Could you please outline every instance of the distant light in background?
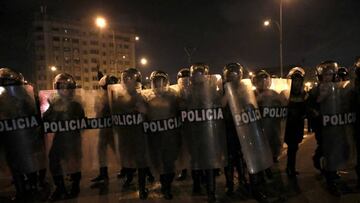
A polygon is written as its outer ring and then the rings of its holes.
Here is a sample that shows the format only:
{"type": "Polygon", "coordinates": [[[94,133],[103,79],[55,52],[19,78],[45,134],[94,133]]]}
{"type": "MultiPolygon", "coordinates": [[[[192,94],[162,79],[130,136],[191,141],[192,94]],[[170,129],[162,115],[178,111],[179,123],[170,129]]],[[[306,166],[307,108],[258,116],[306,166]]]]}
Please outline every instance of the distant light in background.
{"type": "Polygon", "coordinates": [[[140,37],[139,36],[135,36],[135,41],[139,41],[140,39],[140,37]]]}
{"type": "Polygon", "coordinates": [[[56,66],[51,66],[50,69],[53,73],[54,72],[57,70],[56,66]]]}
{"type": "Polygon", "coordinates": [[[1,86],[0,87],[0,95],[1,95],[5,92],[5,88],[1,86]]]}
{"type": "Polygon", "coordinates": [[[148,64],[148,60],[145,58],[141,58],[140,62],[142,66],[143,64],[144,66],[148,64]]]}
{"type": "Polygon", "coordinates": [[[106,27],[107,23],[105,18],[98,16],[97,18],[96,16],[95,22],[96,26],[97,26],[101,29],[106,27]]]}
{"type": "Polygon", "coordinates": [[[264,26],[269,26],[270,24],[270,20],[265,20],[267,21],[264,21],[263,25],[264,23],[264,26]]]}

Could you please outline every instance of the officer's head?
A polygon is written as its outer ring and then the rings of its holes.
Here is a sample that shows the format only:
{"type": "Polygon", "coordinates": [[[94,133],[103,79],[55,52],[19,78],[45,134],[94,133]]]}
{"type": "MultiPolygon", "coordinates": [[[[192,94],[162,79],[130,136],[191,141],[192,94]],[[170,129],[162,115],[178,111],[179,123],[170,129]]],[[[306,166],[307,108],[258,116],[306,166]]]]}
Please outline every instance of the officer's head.
{"type": "Polygon", "coordinates": [[[305,72],[303,68],[299,67],[295,67],[291,69],[286,77],[292,80],[291,84],[292,92],[298,93],[298,92],[302,91],[303,87],[304,78],[305,76],[305,72]]]}
{"type": "Polygon", "coordinates": [[[338,70],[337,74],[339,81],[345,81],[349,80],[349,72],[347,68],[343,67],[339,67],[338,70]]]}
{"type": "Polygon", "coordinates": [[[189,68],[183,68],[179,70],[177,74],[177,80],[181,78],[191,77],[190,76],[190,72],[189,68]]]}
{"type": "Polygon", "coordinates": [[[271,84],[271,77],[269,73],[267,71],[263,70],[260,70],[256,72],[252,80],[253,83],[258,91],[262,91],[270,88],[271,84]]]}
{"type": "Polygon", "coordinates": [[[209,75],[209,66],[203,63],[194,63],[190,68],[190,76],[193,83],[202,83],[204,80],[204,76],[209,75]]]}
{"type": "Polygon", "coordinates": [[[8,68],[0,68],[0,86],[6,86],[21,85],[25,84],[24,79],[24,78],[21,73],[20,73],[8,68]]]}
{"type": "Polygon", "coordinates": [[[166,90],[169,84],[168,74],[166,72],[159,70],[155,70],[157,71],[153,71],[150,76],[151,88],[154,90],[163,91],[161,90],[166,90]]]}
{"type": "Polygon", "coordinates": [[[125,70],[121,73],[121,83],[124,84],[127,89],[131,90],[135,90],[141,88],[141,81],[142,79],[140,71],[134,68],[129,68],[125,70]]]}
{"type": "Polygon", "coordinates": [[[226,65],[223,70],[223,75],[225,82],[238,81],[242,79],[243,77],[243,73],[244,69],[243,66],[238,63],[230,63],[226,65]]]}
{"type": "Polygon", "coordinates": [[[320,82],[336,82],[337,80],[338,63],[334,61],[329,60],[321,63],[316,67],[316,73],[317,77],[320,82]]]}
{"type": "Polygon", "coordinates": [[[54,79],[53,88],[56,89],[61,97],[73,97],[76,87],[76,83],[72,76],[70,74],[64,73],[59,73],[54,79]]]}
{"type": "Polygon", "coordinates": [[[118,82],[118,78],[114,77],[116,76],[110,75],[106,75],[102,77],[99,81],[99,85],[102,89],[107,90],[107,86],[113,84],[117,84],[118,82]]]}

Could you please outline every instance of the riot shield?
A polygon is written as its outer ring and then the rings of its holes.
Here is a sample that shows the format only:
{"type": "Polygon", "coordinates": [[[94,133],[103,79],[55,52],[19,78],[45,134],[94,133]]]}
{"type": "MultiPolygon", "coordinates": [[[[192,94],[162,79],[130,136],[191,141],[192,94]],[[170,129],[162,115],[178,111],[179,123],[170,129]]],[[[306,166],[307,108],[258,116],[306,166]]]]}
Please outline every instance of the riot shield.
{"type": "Polygon", "coordinates": [[[1,139],[0,154],[1,168],[4,169],[7,165],[12,173],[21,174],[28,174],[44,168],[46,163],[45,158],[44,142],[41,130],[40,113],[38,110],[35,99],[32,85],[22,85],[20,86],[0,86],[0,129],[1,139]]]}
{"type": "Polygon", "coordinates": [[[228,103],[230,107],[235,125],[241,148],[249,173],[254,174],[271,167],[273,163],[272,155],[268,139],[263,132],[261,122],[261,114],[255,96],[251,82],[249,79],[244,79],[237,82],[229,82],[225,84],[225,91],[228,103]]]}
{"type": "Polygon", "coordinates": [[[261,121],[265,136],[268,138],[273,156],[274,160],[279,157],[282,147],[285,133],[287,113],[287,107],[289,99],[291,86],[291,79],[271,78],[271,84],[270,88],[262,91],[256,91],[256,97],[258,104],[260,108],[262,119],[261,121]]]}
{"type": "Polygon", "coordinates": [[[140,91],[128,92],[128,91],[123,84],[108,85],[108,92],[109,100],[113,123],[113,127],[116,150],[119,157],[121,167],[130,168],[144,168],[149,166],[148,163],[147,137],[143,131],[143,122],[144,118],[143,114],[145,111],[145,101],[140,91]]]}
{"type": "Polygon", "coordinates": [[[221,168],[225,166],[227,158],[226,143],[225,126],[223,112],[223,92],[221,76],[219,75],[210,75],[206,76],[191,77],[188,93],[181,103],[181,118],[183,125],[183,130],[187,147],[191,156],[190,165],[192,169],[208,169],[221,168]]]}
{"type": "Polygon", "coordinates": [[[112,128],[112,122],[107,92],[108,91],[100,89],[98,90],[83,90],[81,94],[82,102],[86,117],[87,121],[90,125],[82,131],[82,153],[83,151],[82,165],[83,171],[90,170],[97,170],[101,167],[115,167],[116,163],[114,138],[112,128]]]}
{"type": "Polygon", "coordinates": [[[350,156],[351,146],[353,142],[352,140],[354,135],[354,124],[356,120],[355,107],[351,102],[355,101],[353,92],[351,87],[349,81],[344,81],[346,82],[326,83],[320,84],[320,94],[318,99],[320,100],[320,110],[322,118],[322,141],[324,160],[324,166],[327,171],[336,171],[345,167],[349,160],[350,156]]]}
{"type": "Polygon", "coordinates": [[[39,92],[40,107],[44,124],[45,140],[50,171],[53,176],[69,174],[81,171],[82,157],[82,143],[81,130],[87,128],[87,123],[81,97],[82,92],[81,89],[60,89],[58,90],[44,90],[39,92]]]}
{"type": "Polygon", "coordinates": [[[181,122],[178,113],[178,98],[177,93],[171,88],[167,88],[167,90],[161,91],[154,89],[146,90],[142,92],[146,99],[147,109],[146,111],[145,122],[143,123],[144,131],[147,135],[148,146],[149,148],[150,166],[155,170],[151,170],[160,174],[173,173],[175,172],[175,163],[178,158],[181,144],[180,127],[181,122]]]}

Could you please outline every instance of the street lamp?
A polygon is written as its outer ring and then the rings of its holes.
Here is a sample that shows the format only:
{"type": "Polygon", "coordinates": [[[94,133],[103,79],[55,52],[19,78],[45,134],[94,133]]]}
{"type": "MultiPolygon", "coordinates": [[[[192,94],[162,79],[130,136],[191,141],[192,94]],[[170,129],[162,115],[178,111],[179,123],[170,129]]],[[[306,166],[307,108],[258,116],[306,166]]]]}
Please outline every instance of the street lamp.
{"type": "Polygon", "coordinates": [[[283,0],[280,0],[279,15],[280,22],[276,21],[268,20],[265,20],[263,24],[264,24],[265,28],[266,27],[270,26],[273,21],[276,24],[276,25],[279,31],[279,50],[280,70],[280,77],[284,76],[283,75],[283,49],[282,45],[283,41],[283,22],[282,15],[283,17],[282,10],[283,0]]]}
{"type": "Polygon", "coordinates": [[[148,64],[148,60],[147,59],[143,57],[143,58],[140,59],[140,64],[144,66],[146,66],[148,64]]]}
{"type": "MultiPolygon", "coordinates": [[[[116,55],[117,53],[115,39],[115,31],[112,29],[108,29],[111,31],[112,35],[113,50],[113,58],[114,68],[116,71],[117,67],[117,60],[116,55]]],[[[99,16],[95,18],[95,24],[100,30],[100,31],[106,27],[107,27],[107,20],[103,17],[99,16]]],[[[100,59],[102,58],[100,54],[100,59]]],[[[101,63],[103,61],[100,61],[100,65],[101,63]]]]}
{"type": "Polygon", "coordinates": [[[140,39],[140,37],[139,36],[135,36],[135,41],[139,41],[140,39]]]}
{"type": "Polygon", "coordinates": [[[57,67],[55,66],[50,66],[50,70],[53,72],[55,72],[57,69],[57,67]]]}

